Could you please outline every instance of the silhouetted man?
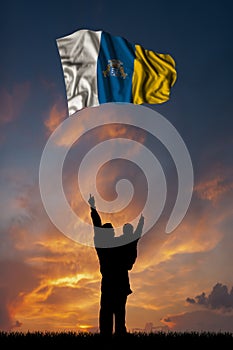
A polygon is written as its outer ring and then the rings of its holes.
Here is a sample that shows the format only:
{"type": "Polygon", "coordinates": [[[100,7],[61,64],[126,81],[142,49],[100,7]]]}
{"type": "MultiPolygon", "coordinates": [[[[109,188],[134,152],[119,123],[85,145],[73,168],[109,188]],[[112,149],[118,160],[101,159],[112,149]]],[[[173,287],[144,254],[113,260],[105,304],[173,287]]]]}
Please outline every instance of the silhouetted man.
{"type": "Polygon", "coordinates": [[[103,224],[95,206],[95,201],[94,197],[90,195],[89,202],[91,209],[91,216],[94,228],[94,242],[100,265],[100,271],[102,276],[101,283],[101,293],[99,319],[100,334],[108,336],[112,335],[113,329],[113,318],[115,315],[115,335],[125,335],[127,332],[125,323],[126,309],[126,303],[128,295],[132,293],[129,280],[128,270],[131,270],[136,259],[137,255],[137,243],[140,237],[141,237],[144,220],[142,215],[140,219],[136,230],[133,233],[133,226],[130,224],[125,224],[123,228],[123,235],[119,237],[115,237],[115,232],[111,223],[107,223],[103,224]]]}

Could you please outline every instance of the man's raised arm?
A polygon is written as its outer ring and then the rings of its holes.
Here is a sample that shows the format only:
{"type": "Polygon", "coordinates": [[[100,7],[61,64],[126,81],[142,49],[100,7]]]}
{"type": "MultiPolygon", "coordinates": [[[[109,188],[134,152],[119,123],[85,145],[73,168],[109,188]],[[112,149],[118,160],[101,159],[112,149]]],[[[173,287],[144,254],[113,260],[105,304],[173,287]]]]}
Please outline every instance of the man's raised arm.
{"type": "Polygon", "coordinates": [[[90,203],[91,211],[91,216],[93,224],[96,227],[101,227],[102,225],[101,219],[99,214],[98,213],[96,209],[94,196],[91,195],[91,193],[88,201],[89,205],[90,203]]]}
{"type": "Polygon", "coordinates": [[[144,223],[144,217],[141,213],[141,216],[139,220],[138,224],[134,232],[134,235],[135,239],[140,239],[142,234],[142,231],[144,223]]]}

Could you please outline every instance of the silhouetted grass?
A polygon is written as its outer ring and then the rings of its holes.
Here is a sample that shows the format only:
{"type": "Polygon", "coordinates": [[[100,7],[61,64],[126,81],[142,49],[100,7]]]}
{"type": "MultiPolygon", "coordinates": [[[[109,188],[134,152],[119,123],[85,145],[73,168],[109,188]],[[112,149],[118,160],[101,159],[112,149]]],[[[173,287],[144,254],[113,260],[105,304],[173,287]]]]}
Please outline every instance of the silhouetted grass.
{"type": "Polygon", "coordinates": [[[85,349],[102,346],[110,349],[128,346],[133,347],[143,346],[143,350],[155,348],[155,346],[184,345],[194,346],[203,345],[233,345],[233,333],[221,332],[216,333],[208,332],[169,332],[145,333],[130,333],[122,337],[113,336],[107,339],[102,337],[97,333],[58,332],[29,332],[25,333],[19,332],[0,332],[0,343],[1,349],[6,349],[6,346],[15,346],[28,345],[37,349],[42,346],[64,346],[69,347],[74,346],[79,348],[77,349],[85,349]]]}

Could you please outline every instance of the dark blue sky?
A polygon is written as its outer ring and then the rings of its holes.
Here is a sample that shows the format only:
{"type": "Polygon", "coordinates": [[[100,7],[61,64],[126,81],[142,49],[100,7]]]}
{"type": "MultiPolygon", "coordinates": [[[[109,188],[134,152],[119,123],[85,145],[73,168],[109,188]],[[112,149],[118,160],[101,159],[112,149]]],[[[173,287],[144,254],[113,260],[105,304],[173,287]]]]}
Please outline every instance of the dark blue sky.
{"type": "Polygon", "coordinates": [[[194,156],[199,158],[203,154],[200,149],[206,149],[212,144],[214,148],[218,142],[228,143],[232,133],[232,100],[233,90],[231,86],[233,78],[233,73],[231,67],[231,59],[233,52],[232,39],[233,29],[232,22],[233,6],[231,1],[212,2],[194,1],[168,1],[164,2],[152,1],[133,5],[131,1],[120,1],[112,3],[108,1],[68,1],[50,2],[10,1],[1,6],[1,46],[0,87],[10,91],[14,83],[30,82],[30,99],[19,122],[18,127],[28,128],[33,132],[34,127],[40,128],[41,116],[59,95],[65,100],[65,91],[60,61],[55,40],[79,29],[87,28],[95,30],[104,30],[116,35],[123,36],[133,43],[138,43],[146,48],[163,53],[169,53],[175,58],[178,78],[172,92],[170,101],[154,108],[173,122],[184,138],[194,156]],[[43,79],[53,84],[53,92],[49,95],[42,85],[43,79]]]}

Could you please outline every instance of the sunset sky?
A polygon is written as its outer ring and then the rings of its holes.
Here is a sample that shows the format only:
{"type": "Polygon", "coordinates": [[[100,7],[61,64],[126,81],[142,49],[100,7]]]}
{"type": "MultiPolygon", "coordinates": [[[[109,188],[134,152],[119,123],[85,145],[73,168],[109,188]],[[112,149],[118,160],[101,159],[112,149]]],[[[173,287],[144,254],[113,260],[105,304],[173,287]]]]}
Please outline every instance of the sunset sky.
{"type": "MultiPolygon", "coordinates": [[[[141,238],[138,247],[138,258],[130,274],[132,293],[128,298],[127,309],[127,328],[131,330],[142,329],[151,322],[155,329],[187,331],[197,330],[233,332],[233,232],[233,91],[232,87],[233,73],[231,66],[233,51],[232,39],[233,33],[233,4],[229,1],[165,1],[150,0],[139,3],[127,0],[114,2],[104,1],[68,1],[10,1],[2,3],[0,14],[1,43],[0,74],[0,206],[0,330],[50,330],[60,331],[67,330],[97,330],[100,292],[100,274],[95,248],[70,239],[53,224],[44,208],[39,187],[39,166],[45,144],[52,133],[68,116],[65,87],[56,39],[80,29],[103,30],[156,52],[170,54],[176,62],[177,80],[171,91],[170,100],[162,104],[144,106],[160,113],[176,128],[186,145],[193,163],[194,181],[193,196],[186,215],[178,227],[170,234],[165,234],[165,228],[177,188],[177,182],[171,160],[159,145],[148,135],[133,128],[115,127],[104,127],[85,137],[73,147],[64,165],[64,188],[70,205],[83,220],[90,223],[89,207],[81,198],[77,186],[77,165],[83,155],[95,144],[106,139],[116,137],[137,139],[156,154],[165,168],[168,189],[166,207],[158,221],[150,231],[141,238]]],[[[146,188],[145,179],[138,169],[119,160],[102,169],[98,175],[98,187],[107,201],[113,200],[116,181],[123,175],[133,182],[135,194],[131,206],[122,216],[106,215],[104,219],[113,221],[114,225],[122,225],[125,219],[141,211],[146,188]]],[[[91,177],[87,174],[86,192],[91,177]]],[[[88,110],[85,117],[92,118],[88,110]]]]}

